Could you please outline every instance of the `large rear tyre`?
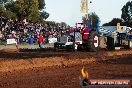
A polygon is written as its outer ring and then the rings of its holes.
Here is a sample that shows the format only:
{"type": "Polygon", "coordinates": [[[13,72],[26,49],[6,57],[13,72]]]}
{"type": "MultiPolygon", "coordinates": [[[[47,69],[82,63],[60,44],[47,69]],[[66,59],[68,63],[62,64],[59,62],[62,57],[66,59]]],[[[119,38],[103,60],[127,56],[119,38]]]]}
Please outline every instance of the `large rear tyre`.
{"type": "Polygon", "coordinates": [[[107,49],[111,51],[115,50],[114,38],[110,37],[107,37],[107,49]]]}
{"type": "Polygon", "coordinates": [[[54,51],[59,51],[58,44],[59,43],[54,43],[54,51]]]}
{"type": "Polygon", "coordinates": [[[81,51],[82,49],[82,44],[79,44],[77,47],[77,51],[81,51]]]}
{"type": "Polygon", "coordinates": [[[97,51],[99,47],[99,38],[96,32],[97,31],[92,31],[89,35],[88,41],[88,45],[89,51],[97,51]]]}

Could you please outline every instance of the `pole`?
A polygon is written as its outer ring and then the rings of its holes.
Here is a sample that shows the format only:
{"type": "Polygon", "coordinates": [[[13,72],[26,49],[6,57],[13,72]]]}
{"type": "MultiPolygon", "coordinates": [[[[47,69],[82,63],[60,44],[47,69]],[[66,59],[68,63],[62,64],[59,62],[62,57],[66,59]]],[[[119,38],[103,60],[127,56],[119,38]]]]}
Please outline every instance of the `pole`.
{"type": "Polygon", "coordinates": [[[86,20],[89,20],[88,13],[88,0],[86,0],[86,20]]]}
{"type": "MultiPolygon", "coordinates": [[[[86,3],[86,21],[91,19],[89,18],[88,14],[89,13],[88,4],[89,0],[87,0],[86,3]]],[[[93,14],[92,12],[91,21],[91,26],[92,24],[92,18],[93,14]]],[[[89,2],[92,3],[92,1],[89,2]]]]}
{"type": "MultiPolygon", "coordinates": [[[[93,13],[91,9],[92,14],[91,19],[91,27],[92,25],[93,17],[93,13]]],[[[89,2],[92,3],[92,1],[89,2]]]]}

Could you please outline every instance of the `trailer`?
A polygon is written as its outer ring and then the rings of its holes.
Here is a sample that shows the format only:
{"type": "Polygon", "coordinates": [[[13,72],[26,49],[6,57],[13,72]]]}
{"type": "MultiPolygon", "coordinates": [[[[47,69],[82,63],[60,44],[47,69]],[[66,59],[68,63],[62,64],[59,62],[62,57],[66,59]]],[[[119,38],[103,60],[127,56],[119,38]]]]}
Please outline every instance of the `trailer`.
{"type": "Polygon", "coordinates": [[[55,49],[55,51],[59,51],[59,50],[76,50],[77,49],[77,46],[78,44],[82,44],[82,35],[79,32],[75,32],[75,36],[74,36],[74,32],[69,34],[69,35],[62,36],[57,39],[57,42],[54,43],[54,49],[55,49]],[[75,38],[74,38],[75,37],[75,38]],[[74,39],[75,39],[75,40],[74,39]],[[75,42],[74,42],[75,41],[75,42]]]}
{"type": "Polygon", "coordinates": [[[107,42],[106,40],[107,48],[108,50],[112,50],[124,48],[124,49],[128,49],[132,48],[132,28],[125,26],[119,26],[121,27],[115,26],[104,26],[100,27],[98,32],[99,34],[99,35],[107,37],[107,42]]]}
{"type": "Polygon", "coordinates": [[[54,47],[55,51],[67,49],[72,49],[73,47],[73,43],[71,37],[72,36],[62,36],[56,40],[58,40],[55,44],[54,42],[54,47]]]}

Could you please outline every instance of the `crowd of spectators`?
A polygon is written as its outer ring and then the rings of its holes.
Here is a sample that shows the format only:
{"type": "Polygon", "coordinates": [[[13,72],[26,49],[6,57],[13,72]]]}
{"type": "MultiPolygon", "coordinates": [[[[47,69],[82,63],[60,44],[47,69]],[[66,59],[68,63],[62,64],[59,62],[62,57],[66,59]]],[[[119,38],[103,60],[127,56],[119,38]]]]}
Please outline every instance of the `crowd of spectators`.
{"type": "Polygon", "coordinates": [[[31,23],[27,23],[25,24],[24,22],[12,21],[8,21],[8,22],[1,24],[0,31],[0,40],[3,41],[7,41],[5,40],[15,38],[19,44],[26,43],[27,43],[29,38],[33,38],[34,39],[34,43],[38,42],[37,41],[37,39],[40,33],[42,33],[46,41],[44,42],[48,43],[48,38],[57,38],[63,35],[67,35],[69,32],[69,27],[61,27],[58,25],[51,25],[46,23],[42,24],[35,23],[37,24],[31,23]]]}

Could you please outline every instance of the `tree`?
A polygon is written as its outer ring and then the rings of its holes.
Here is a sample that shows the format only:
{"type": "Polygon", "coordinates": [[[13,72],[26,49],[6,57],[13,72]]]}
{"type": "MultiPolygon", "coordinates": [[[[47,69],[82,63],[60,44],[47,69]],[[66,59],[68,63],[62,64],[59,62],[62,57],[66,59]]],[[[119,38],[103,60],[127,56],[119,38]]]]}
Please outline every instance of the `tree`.
{"type": "Polygon", "coordinates": [[[3,13],[3,16],[7,19],[11,19],[16,20],[17,19],[16,14],[12,12],[7,10],[6,12],[6,9],[3,13]]]}
{"type": "MultiPolygon", "coordinates": [[[[38,0],[24,0],[29,3],[25,4],[28,5],[27,16],[27,20],[28,18],[29,22],[33,22],[34,23],[39,22],[40,16],[39,18],[39,13],[38,9],[39,11],[38,6],[38,0]]],[[[25,9],[26,9],[26,8],[25,7],[25,9]]]]}
{"type": "Polygon", "coordinates": [[[4,9],[3,7],[0,7],[0,13],[3,13],[4,9]]]}
{"type": "Polygon", "coordinates": [[[40,17],[46,20],[49,16],[49,12],[48,14],[45,10],[46,6],[45,8],[46,3],[45,5],[45,0],[38,0],[38,5],[39,13],[40,17]]]}
{"type": "Polygon", "coordinates": [[[38,2],[39,8],[38,6],[39,10],[41,10],[45,9],[45,4],[46,6],[45,1],[46,0],[38,0],[38,2]]]}
{"type": "Polygon", "coordinates": [[[121,18],[122,18],[124,23],[125,23],[126,26],[128,26],[132,27],[132,1],[128,1],[126,4],[126,5],[123,6],[122,11],[121,18]]]}
{"type": "Polygon", "coordinates": [[[21,20],[26,19],[30,22],[36,23],[37,22],[41,22],[49,17],[49,14],[48,13],[44,11],[45,7],[45,1],[43,0],[14,0],[16,1],[12,0],[6,0],[11,2],[8,2],[10,3],[5,4],[6,11],[7,10],[11,12],[15,13],[19,21],[23,21],[21,20]]]}
{"type": "Polygon", "coordinates": [[[17,18],[15,13],[12,12],[8,10],[6,10],[2,7],[0,7],[0,17],[2,17],[6,19],[14,19],[15,20],[17,18]]]}
{"type": "Polygon", "coordinates": [[[45,20],[49,17],[49,13],[48,13],[44,11],[40,11],[39,13],[41,18],[45,19],[45,20]]]}
{"type": "MultiPolygon", "coordinates": [[[[97,14],[95,13],[92,13],[88,14],[89,19],[91,23],[90,27],[91,25],[91,28],[95,28],[95,30],[98,26],[100,22],[100,20],[97,14]]],[[[86,15],[82,17],[82,19],[83,23],[86,23],[86,15]]]]}
{"type": "Polygon", "coordinates": [[[121,20],[123,19],[117,18],[113,18],[110,22],[102,24],[104,25],[102,26],[117,26],[117,23],[121,23],[119,24],[124,25],[123,21],[121,20]]]}
{"type": "Polygon", "coordinates": [[[10,2],[14,1],[12,0],[0,0],[0,2],[3,2],[4,4],[10,2]]]}
{"type": "Polygon", "coordinates": [[[23,20],[25,18],[26,14],[25,10],[24,9],[24,0],[17,0],[6,4],[5,6],[6,10],[10,11],[16,14],[16,15],[18,19],[19,20],[23,20]]]}
{"type": "Polygon", "coordinates": [[[65,22],[61,22],[60,25],[60,27],[65,29],[67,25],[65,22]]]}

